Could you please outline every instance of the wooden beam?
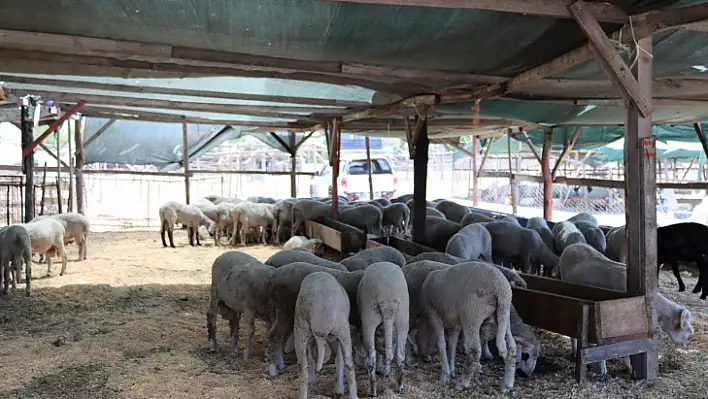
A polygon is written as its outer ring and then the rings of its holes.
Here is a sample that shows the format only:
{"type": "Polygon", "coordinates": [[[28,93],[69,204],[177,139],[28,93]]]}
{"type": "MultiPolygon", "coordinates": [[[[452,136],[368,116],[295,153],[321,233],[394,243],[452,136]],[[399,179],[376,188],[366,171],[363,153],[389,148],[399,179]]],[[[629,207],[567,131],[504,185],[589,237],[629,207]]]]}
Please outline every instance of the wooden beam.
{"type": "Polygon", "coordinates": [[[414,152],[417,147],[417,143],[422,131],[425,128],[427,136],[428,122],[427,114],[428,108],[426,105],[422,110],[421,115],[417,115],[416,120],[411,133],[412,144],[414,152]]]}
{"type": "MultiPolygon", "coordinates": [[[[85,161],[84,154],[84,149],[81,126],[81,119],[74,120],[75,126],[74,138],[76,151],[75,160],[75,178],[77,213],[85,214],[84,194],[85,195],[84,189],[83,170],[85,161]]],[[[70,136],[69,140],[71,140],[70,136]]]]}
{"type": "Polygon", "coordinates": [[[541,165],[543,181],[543,191],[544,195],[543,199],[544,211],[544,219],[547,221],[552,221],[553,199],[553,184],[550,166],[550,160],[552,149],[552,137],[553,127],[548,127],[544,129],[544,139],[542,153],[541,165]]]}
{"type": "Polygon", "coordinates": [[[477,169],[477,162],[478,146],[479,138],[476,136],[472,136],[472,154],[471,170],[473,181],[473,204],[476,208],[478,206],[479,198],[478,180],[477,169]]]}
{"type": "Polygon", "coordinates": [[[512,167],[511,144],[512,139],[510,129],[507,134],[507,149],[509,173],[509,182],[511,194],[512,210],[512,214],[516,215],[518,211],[518,201],[516,185],[516,180],[513,171],[512,167]]]}
{"type": "Polygon", "coordinates": [[[367,161],[368,174],[369,192],[370,196],[369,197],[370,200],[374,200],[374,192],[372,174],[372,167],[370,147],[370,140],[369,136],[365,136],[365,142],[367,161]]]}
{"type": "Polygon", "coordinates": [[[270,135],[279,143],[282,148],[292,156],[295,156],[295,152],[296,150],[285,142],[278,134],[274,132],[270,132],[270,135]]]}
{"type": "Polygon", "coordinates": [[[52,123],[46,131],[39,137],[26,147],[23,150],[23,158],[27,156],[31,152],[62,124],[62,123],[68,119],[77,112],[87,103],[85,100],[82,100],[72,107],[66,112],[61,115],[56,121],[52,123]]]}
{"type": "Polygon", "coordinates": [[[563,150],[560,155],[556,162],[551,175],[552,181],[556,181],[556,175],[558,170],[560,166],[567,156],[572,150],[579,137],[582,127],[578,126],[575,129],[570,141],[563,150]]]}
{"type": "Polygon", "coordinates": [[[297,104],[308,105],[354,107],[372,105],[367,102],[335,99],[325,99],[289,96],[266,95],[199,90],[144,86],[137,86],[126,84],[107,84],[59,79],[48,79],[36,77],[31,78],[8,75],[1,75],[0,81],[11,83],[10,87],[25,88],[29,85],[53,86],[52,91],[61,92],[58,88],[77,89],[85,89],[109,91],[117,91],[131,93],[177,95],[181,96],[211,98],[228,100],[255,101],[288,104],[297,104]]]}
{"type": "Polygon", "coordinates": [[[482,159],[480,165],[478,172],[477,173],[479,177],[482,173],[485,165],[492,146],[497,139],[493,138],[489,138],[487,143],[487,147],[484,154],[482,159]]]}
{"type": "MultiPolygon", "coordinates": [[[[394,114],[412,109],[417,112],[423,109],[430,111],[432,106],[434,106],[436,102],[436,95],[421,95],[405,99],[393,104],[379,107],[371,108],[344,115],[342,118],[342,122],[349,122],[363,119],[367,119],[394,114]]],[[[423,111],[419,114],[423,115],[423,111]]]]}
{"type": "MultiPolygon", "coordinates": [[[[24,207],[24,218],[20,218],[26,223],[30,222],[34,217],[35,210],[34,209],[35,200],[34,189],[34,155],[31,149],[33,142],[33,125],[29,118],[29,107],[23,103],[21,107],[21,118],[20,122],[21,126],[21,142],[23,150],[22,166],[21,171],[25,174],[24,207]]],[[[22,192],[20,196],[22,202],[22,192]]]]}
{"type": "Polygon", "coordinates": [[[183,160],[182,162],[184,170],[185,197],[186,204],[190,204],[190,196],[189,165],[189,155],[188,126],[187,122],[182,122],[183,154],[183,160]]]}
{"type": "MultiPolygon", "coordinates": [[[[335,117],[332,121],[332,132],[331,134],[332,140],[330,156],[330,163],[332,167],[332,180],[331,184],[332,188],[331,190],[332,198],[332,218],[336,220],[338,217],[339,209],[338,186],[340,152],[342,121],[335,117]]],[[[294,235],[297,232],[293,232],[294,235]]]]}
{"type": "Polygon", "coordinates": [[[696,133],[698,137],[704,151],[704,153],[708,158],[708,142],[700,124],[701,123],[694,123],[693,126],[696,133]]]}
{"type": "Polygon", "coordinates": [[[82,153],[84,148],[86,148],[97,139],[111,126],[116,122],[116,119],[110,119],[94,134],[86,140],[82,147],[82,153]]]}
{"type": "Polygon", "coordinates": [[[297,158],[296,156],[299,145],[296,140],[296,133],[290,132],[289,134],[290,138],[291,158],[291,176],[290,174],[291,182],[291,198],[297,198],[297,174],[296,176],[297,168],[297,158]]]}
{"type": "Polygon", "coordinates": [[[526,131],[522,130],[521,129],[521,133],[525,142],[529,148],[530,150],[541,165],[542,165],[542,160],[538,153],[533,144],[530,140],[526,131]]]}
{"type": "Polygon", "coordinates": [[[68,165],[55,154],[52,150],[42,143],[41,142],[38,146],[46,152],[63,166],[69,169],[69,165],[68,165]]]}
{"type": "Polygon", "coordinates": [[[420,123],[421,127],[418,136],[415,140],[414,169],[414,203],[412,227],[412,238],[415,243],[425,243],[426,222],[427,192],[427,174],[428,154],[429,144],[427,126],[427,118],[424,116],[416,116],[416,125],[420,123]]]}
{"type": "MultiPolygon", "coordinates": [[[[457,142],[453,139],[445,139],[443,140],[439,140],[441,142],[449,146],[454,149],[459,151],[470,157],[474,158],[474,156],[475,156],[473,152],[467,150],[463,147],[457,142]]],[[[433,142],[437,141],[437,140],[433,140],[433,142]]]]}
{"type": "MultiPolygon", "coordinates": [[[[566,0],[506,0],[502,1],[494,0],[328,0],[335,2],[384,5],[463,9],[473,9],[511,13],[525,14],[546,17],[572,19],[571,15],[567,8],[570,1],[566,0]]],[[[592,3],[588,6],[601,22],[625,23],[628,18],[625,12],[617,6],[607,3],[592,3]]]]}
{"type": "MultiPolygon", "coordinates": [[[[609,79],[613,82],[623,98],[640,112],[642,116],[646,117],[651,114],[650,100],[640,95],[639,85],[626,64],[612,43],[608,38],[585,1],[580,0],[571,4],[569,8],[578,24],[589,40],[596,60],[609,79]]],[[[637,48],[637,52],[642,52],[641,48],[637,48]]]]}

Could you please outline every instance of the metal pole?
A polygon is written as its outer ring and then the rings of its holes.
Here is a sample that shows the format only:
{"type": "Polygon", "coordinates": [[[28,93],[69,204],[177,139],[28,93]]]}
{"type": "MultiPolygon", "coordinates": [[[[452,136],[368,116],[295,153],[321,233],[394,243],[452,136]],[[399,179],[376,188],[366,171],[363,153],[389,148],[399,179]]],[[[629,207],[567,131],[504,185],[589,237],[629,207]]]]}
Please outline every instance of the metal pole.
{"type": "Polygon", "coordinates": [[[183,165],[184,169],[185,191],[185,198],[186,204],[190,204],[190,194],[189,161],[189,156],[188,133],[188,127],[186,122],[183,122],[183,165]]]}
{"type": "Polygon", "coordinates": [[[368,174],[369,190],[370,196],[370,200],[374,200],[374,193],[372,175],[372,166],[370,148],[370,140],[369,136],[366,136],[365,140],[366,150],[367,162],[368,174]]]}
{"type": "Polygon", "coordinates": [[[550,159],[552,148],[552,128],[548,128],[544,129],[544,141],[542,153],[542,160],[541,164],[542,168],[543,184],[543,190],[544,196],[543,200],[544,210],[544,219],[548,221],[552,221],[552,214],[553,202],[552,195],[553,191],[552,184],[552,174],[550,166],[550,159]]]}
{"type": "MultiPolygon", "coordinates": [[[[23,151],[27,155],[23,155],[23,171],[25,179],[24,203],[20,206],[25,211],[22,219],[26,223],[34,218],[34,189],[33,182],[34,152],[28,149],[31,145],[33,141],[33,131],[31,123],[28,119],[29,115],[29,109],[27,105],[23,103],[21,110],[21,125],[22,137],[21,139],[23,151]]],[[[23,199],[22,186],[20,192],[21,202],[23,199]]]]}
{"type": "MultiPolygon", "coordinates": [[[[472,139],[473,140],[472,145],[472,152],[474,156],[472,158],[472,168],[471,174],[472,172],[473,188],[473,205],[477,208],[479,200],[478,183],[477,165],[478,143],[479,139],[477,136],[473,136],[472,139]]],[[[489,144],[491,147],[491,139],[489,139],[489,144]]]]}
{"type": "Polygon", "coordinates": [[[297,174],[296,176],[297,168],[297,160],[296,153],[297,155],[296,142],[296,135],[293,131],[290,134],[290,147],[293,151],[291,154],[291,170],[290,179],[291,191],[290,196],[297,199],[297,174]]]}
{"type": "Polygon", "coordinates": [[[75,122],[75,130],[74,135],[76,151],[75,172],[75,177],[76,209],[78,213],[85,214],[85,195],[83,174],[83,170],[85,162],[84,153],[83,139],[81,127],[81,120],[77,119],[75,122]]]}
{"type": "Polygon", "coordinates": [[[508,159],[509,181],[511,194],[512,210],[512,214],[515,215],[517,214],[517,204],[516,191],[515,176],[512,168],[511,147],[511,130],[509,130],[507,134],[508,154],[508,159]]]}

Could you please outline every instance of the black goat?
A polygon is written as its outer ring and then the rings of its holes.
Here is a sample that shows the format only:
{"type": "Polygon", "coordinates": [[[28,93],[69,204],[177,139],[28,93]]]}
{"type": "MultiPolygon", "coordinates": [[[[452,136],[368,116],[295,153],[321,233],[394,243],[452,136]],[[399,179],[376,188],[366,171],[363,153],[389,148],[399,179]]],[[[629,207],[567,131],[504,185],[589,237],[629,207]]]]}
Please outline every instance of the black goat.
{"type": "Polygon", "coordinates": [[[692,292],[697,293],[701,290],[701,299],[708,297],[708,288],[704,283],[708,267],[708,246],[705,241],[708,237],[708,226],[702,224],[701,223],[680,223],[657,228],[657,262],[660,269],[661,264],[671,263],[673,273],[677,280],[679,285],[679,291],[685,291],[685,285],[680,275],[678,261],[687,262],[695,261],[699,272],[699,276],[698,281],[692,292]]]}

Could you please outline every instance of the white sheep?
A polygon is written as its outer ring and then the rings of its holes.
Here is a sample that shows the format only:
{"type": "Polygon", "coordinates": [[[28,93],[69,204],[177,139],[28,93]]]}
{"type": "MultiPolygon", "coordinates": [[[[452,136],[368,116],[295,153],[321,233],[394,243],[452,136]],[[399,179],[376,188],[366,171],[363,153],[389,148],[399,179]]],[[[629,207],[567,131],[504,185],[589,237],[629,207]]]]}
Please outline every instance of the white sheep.
{"type": "Polygon", "coordinates": [[[399,233],[403,233],[410,230],[410,209],[405,204],[395,203],[384,207],[383,214],[382,225],[386,234],[391,235],[399,233]]]}
{"type": "Polygon", "coordinates": [[[364,270],[372,264],[380,262],[388,262],[396,264],[400,267],[406,264],[405,258],[401,252],[394,248],[387,246],[380,246],[360,251],[353,255],[340,261],[349,271],[364,270]]]}
{"type": "Polygon", "coordinates": [[[566,220],[568,222],[574,223],[574,224],[579,221],[585,221],[590,223],[596,226],[600,226],[596,218],[592,215],[585,212],[582,212],[577,214],[566,220]]]}
{"type": "Polygon", "coordinates": [[[584,221],[578,221],[574,223],[583,235],[585,239],[587,244],[598,250],[600,252],[604,254],[606,251],[607,244],[605,235],[603,231],[598,227],[590,222],[584,221]]]}
{"type": "Polygon", "coordinates": [[[552,230],[549,227],[547,222],[544,218],[540,217],[533,217],[528,219],[526,226],[527,229],[531,229],[537,231],[548,248],[552,250],[554,249],[554,243],[552,230]]]}
{"type": "Polygon", "coordinates": [[[28,297],[31,293],[31,278],[32,252],[31,248],[32,244],[27,231],[22,225],[12,225],[0,229],[0,282],[4,282],[2,289],[2,294],[8,293],[8,285],[11,281],[13,292],[20,281],[19,277],[21,261],[25,263],[25,281],[26,285],[25,290],[28,297]],[[11,270],[11,262],[13,267],[11,270]]]}
{"type": "Polygon", "coordinates": [[[231,245],[236,246],[236,235],[240,236],[240,241],[241,245],[245,245],[245,231],[249,228],[261,229],[260,238],[262,243],[266,245],[267,226],[274,226],[274,214],[273,216],[274,205],[270,204],[262,203],[242,202],[231,208],[231,216],[234,226],[235,234],[232,235],[231,241],[231,245]]]}
{"type": "Polygon", "coordinates": [[[245,336],[246,340],[243,355],[244,359],[248,359],[252,349],[252,341],[255,329],[255,322],[257,318],[265,321],[268,330],[271,324],[270,311],[268,300],[268,281],[276,269],[265,265],[250,255],[237,251],[228,251],[217,257],[212,267],[212,276],[210,300],[210,305],[207,314],[207,324],[209,348],[213,353],[217,350],[216,333],[216,314],[221,314],[223,318],[229,320],[231,338],[236,351],[239,341],[238,333],[240,320],[243,314],[246,327],[245,336]]]}
{"type": "Polygon", "coordinates": [[[230,241],[230,234],[233,234],[234,230],[234,224],[231,215],[232,209],[237,205],[231,202],[225,201],[215,205],[215,218],[210,233],[213,234],[215,246],[221,245],[221,237],[224,232],[226,232],[227,237],[230,241]]]}
{"type": "Polygon", "coordinates": [[[441,200],[436,204],[434,208],[444,214],[446,219],[453,221],[457,223],[461,223],[462,219],[471,212],[468,208],[461,205],[455,202],[447,200],[441,200]]]}
{"type": "Polygon", "coordinates": [[[491,222],[496,220],[492,218],[478,213],[472,212],[463,217],[460,224],[464,226],[475,223],[482,223],[491,222]]]}
{"type": "Polygon", "coordinates": [[[292,236],[283,246],[283,250],[296,249],[302,249],[317,254],[321,252],[323,244],[322,240],[316,238],[310,239],[304,236],[292,236]]]}
{"type": "Polygon", "coordinates": [[[31,242],[32,253],[42,254],[46,254],[47,264],[47,275],[51,275],[52,257],[54,253],[58,254],[62,260],[62,268],[60,274],[63,276],[66,271],[67,263],[67,256],[64,244],[65,230],[62,224],[57,220],[53,218],[47,218],[36,221],[20,225],[26,229],[31,242]]]}
{"type": "Polygon", "coordinates": [[[364,205],[357,206],[347,209],[340,209],[338,220],[349,225],[360,229],[368,234],[381,235],[383,231],[382,223],[383,217],[383,212],[379,207],[368,204],[362,204],[364,205]]]}
{"type": "MultiPolygon", "coordinates": [[[[51,215],[43,215],[35,217],[31,222],[38,221],[47,218],[52,218],[57,220],[65,228],[64,245],[68,244],[73,239],[77,244],[79,251],[79,261],[83,260],[87,260],[87,243],[90,224],[88,217],[79,213],[71,212],[70,213],[66,213],[51,215]]],[[[42,260],[40,257],[40,263],[42,260]]]]}
{"type": "Polygon", "coordinates": [[[216,221],[216,205],[207,199],[205,198],[201,198],[194,202],[193,205],[199,208],[207,217],[213,221],[216,221]]]}
{"type": "Polygon", "coordinates": [[[471,224],[461,228],[458,232],[451,237],[447,244],[445,252],[458,257],[468,260],[480,260],[492,262],[492,238],[490,233],[483,225],[477,224],[471,224]]]}
{"type": "Polygon", "coordinates": [[[455,348],[461,331],[464,335],[464,339],[470,348],[470,354],[465,372],[457,386],[458,391],[469,388],[472,378],[480,371],[481,346],[480,329],[485,319],[494,317],[497,321],[496,343],[500,357],[504,358],[505,366],[504,378],[501,388],[502,392],[509,392],[513,387],[515,374],[516,347],[510,327],[510,312],[512,296],[511,286],[503,274],[495,266],[482,262],[470,262],[452,266],[430,273],[421,287],[421,306],[425,321],[437,337],[442,366],[440,382],[444,387],[454,373],[455,348]],[[445,326],[450,327],[449,340],[450,355],[448,360],[445,326]]]}
{"type": "Polygon", "coordinates": [[[335,388],[335,396],[344,394],[343,372],[345,368],[349,387],[349,399],[357,399],[357,389],[352,357],[352,343],[349,322],[350,304],[348,294],[333,276],[323,272],[315,272],[305,277],[302,281],[295,306],[294,327],[294,344],[300,370],[299,393],[300,399],[307,399],[308,387],[310,380],[309,367],[321,371],[326,353],[325,348],[329,339],[335,338],[338,376],[335,388]],[[313,338],[315,342],[318,356],[315,364],[311,361],[312,357],[310,342],[313,338]]]}
{"type": "MultiPolygon", "coordinates": [[[[562,281],[619,291],[626,292],[626,265],[609,259],[588,244],[577,243],[567,247],[560,258],[560,273],[562,281]]],[[[693,332],[690,310],[669,300],[657,292],[654,301],[659,323],[663,331],[667,333],[675,344],[680,347],[685,346],[693,332]]],[[[600,364],[602,376],[607,373],[606,362],[602,361],[600,364]]],[[[574,338],[570,340],[575,354],[577,342],[574,338]]],[[[624,358],[625,363],[631,371],[630,358],[624,358]]]]}
{"type": "Polygon", "coordinates": [[[626,226],[620,226],[611,229],[606,236],[606,256],[612,260],[622,263],[626,263],[627,242],[626,237],[626,226]]]}
{"type": "Polygon", "coordinates": [[[393,337],[395,331],[396,337],[396,393],[403,394],[403,365],[405,358],[405,346],[409,330],[409,296],[405,277],[399,265],[387,262],[380,262],[373,264],[366,268],[359,284],[357,296],[362,325],[362,334],[364,345],[368,355],[367,364],[369,379],[369,397],[376,397],[376,364],[375,333],[378,326],[383,323],[385,344],[385,374],[387,378],[390,373],[390,365],[393,358],[393,337]]]}
{"type": "Polygon", "coordinates": [[[484,226],[490,233],[492,237],[492,244],[494,264],[512,264],[525,273],[530,273],[540,265],[544,265],[544,271],[546,275],[557,272],[558,262],[558,257],[545,244],[537,231],[524,228],[518,225],[504,221],[486,223],[484,226]]]}
{"type": "Polygon", "coordinates": [[[292,209],[296,200],[292,199],[286,199],[277,202],[274,206],[273,210],[274,222],[273,235],[275,244],[280,244],[281,240],[285,240],[293,235],[290,230],[292,221],[292,209]]]}
{"type": "Polygon", "coordinates": [[[161,223],[161,236],[163,247],[167,247],[165,239],[165,232],[167,232],[171,247],[175,249],[173,234],[175,224],[185,224],[188,228],[189,244],[193,247],[196,236],[196,245],[201,246],[198,233],[199,226],[204,226],[211,229],[213,223],[199,208],[193,205],[186,205],[173,201],[169,201],[160,207],[159,212],[161,223]]]}
{"type": "Polygon", "coordinates": [[[304,233],[304,225],[307,220],[315,220],[324,217],[331,216],[332,209],[330,205],[318,201],[307,199],[297,200],[292,207],[291,222],[291,234],[294,235],[304,233]]]}
{"type": "Polygon", "coordinates": [[[566,221],[564,222],[560,222],[554,225],[552,231],[554,238],[554,246],[556,254],[561,255],[568,246],[578,243],[586,243],[586,240],[584,236],[574,223],[566,221]]]}
{"type": "Polygon", "coordinates": [[[277,268],[293,263],[299,262],[303,262],[342,271],[347,271],[347,268],[343,264],[327,260],[307,251],[299,249],[290,249],[286,250],[282,250],[277,252],[267,259],[264,263],[277,268]]]}

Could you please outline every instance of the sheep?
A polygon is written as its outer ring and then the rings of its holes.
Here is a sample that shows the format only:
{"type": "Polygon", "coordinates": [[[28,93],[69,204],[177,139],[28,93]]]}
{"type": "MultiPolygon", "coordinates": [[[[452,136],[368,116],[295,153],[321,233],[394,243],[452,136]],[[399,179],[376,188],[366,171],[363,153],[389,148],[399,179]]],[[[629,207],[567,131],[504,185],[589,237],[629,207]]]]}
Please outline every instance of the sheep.
{"type": "Polygon", "coordinates": [[[534,268],[538,270],[538,265],[543,265],[545,275],[557,273],[559,258],[549,249],[535,230],[530,230],[508,222],[490,222],[484,226],[490,233],[492,237],[492,251],[493,263],[498,264],[507,263],[512,264],[525,273],[531,273],[534,268]]]}
{"type": "Polygon", "coordinates": [[[368,201],[360,202],[356,202],[352,205],[356,206],[369,205],[374,206],[378,208],[383,211],[384,207],[385,206],[376,201],[372,200],[368,201]]]}
{"type": "Polygon", "coordinates": [[[426,218],[425,234],[424,236],[425,240],[422,244],[426,245],[434,249],[441,251],[445,251],[449,240],[463,227],[458,223],[453,222],[445,219],[435,218],[426,218]]]}
{"type": "Polygon", "coordinates": [[[391,205],[392,203],[392,201],[386,198],[385,198],[381,197],[383,198],[379,198],[372,200],[383,206],[384,208],[391,205]]]}
{"type": "MultiPolygon", "coordinates": [[[[563,253],[560,259],[560,271],[561,279],[568,282],[618,291],[626,292],[626,265],[610,260],[591,246],[582,243],[578,243],[569,246],[563,253]]],[[[654,301],[659,323],[662,330],[668,334],[673,342],[679,347],[685,346],[693,331],[690,311],[684,307],[669,300],[657,292],[654,301]]],[[[606,374],[606,361],[600,363],[602,376],[606,374]]],[[[575,353],[577,343],[576,339],[571,339],[571,344],[575,353]]],[[[624,358],[625,364],[631,369],[629,358],[624,358]]]]}
{"type": "MultiPolygon", "coordinates": [[[[413,198],[409,199],[411,200],[406,201],[406,205],[410,208],[411,212],[414,212],[415,208],[415,202],[413,198]]],[[[435,209],[436,203],[430,201],[426,201],[426,207],[429,208],[435,209]]],[[[443,215],[444,217],[444,214],[436,209],[436,211],[443,215]]]]}
{"type": "Polygon", "coordinates": [[[349,387],[349,399],[357,399],[357,389],[352,357],[352,342],[349,323],[350,304],[348,294],[333,276],[323,272],[315,272],[305,277],[302,281],[295,305],[294,328],[294,344],[300,370],[299,395],[300,399],[307,399],[308,385],[310,374],[307,368],[311,367],[320,372],[324,362],[327,338],[336,338],[336,345],[338,377],[335,388],[335,396],[344,394],[343,372],[345,368],[349,387]],[[317,349],[317,363],[308,365],[311,338],[315,341],[317,349]]]}
{"type": "Polygon", "coordinates": [[[212,226],[215,246],[219,246],[221,243],[221,235],[225,230],[227,233],[227,238],[229,235],[229,231],[232,235],[234,231],[234,222],[231,217],[231,213],[236,204],[229,202],[221,202],[215,206],[215,216],[214,223],[212,226]]]}
{"type": "Polygon", "coordinates": [[[604,254],[606,251],[606,245],[607,247],[606,238],[604,232],[598,227],[590,222],[584,221],[576,221],[575,225],[585,238],[586,243],[594,248],[600,252],[604,254]]]}
{"type": "Polygon", "coordinates": [[[621,226],[610,229],[606,235],[606,249],[605,253],[608,258],[614,261],[626,264],[626,253],[627,249],[626,230],[626,226],[621,226]]]}
{"type": "MultiPolygon", "coordinates": [[[[441,212],[431,207],[427,207],[426,210],[426,217],[429,218],[433,218],[446,219],[445,215],[441,212]]],[[[411,210],[411,217],[413,217],[414,211],[412,207],[411,210]]]]}
{"type": "Polygon", "coordinates": [[[705,238],[708,234],[708,226],[702,224],[689,222],[690,223],[679,223],[667,226],[661,227],[657,229],[657,262],[659,267],[665,263],[671,263],[673,273],[676,278],[679,285],[679,291],[685,291],[685,286],[679,272],[678,261],[695,261],[698,269],[699,275],[698,281],[692,292],[695,293],[702,291],[700,298],[705,300],[708,295],[708,285],[705,280],[708,269],[706,262],[708,258],[708,253],[705,248],[705,238]]]}
{"type": "Polygon", "coordinates": [[[317,238],[309,239],[304,236],[293,236],[284,244],[283,248],[284,250],[295,249],[300,249],[308,251],[314,254],[321,254],[323,245],[323,241],[317,238]]]}
{"type": "Polygon", "coordinates": [[[286,240],[292,236],[291,228],[292,218],[292,210],[295,200],[293,199],[286,199],[277,202],[274,206],[273,210],[274,222],[274,227],[273,231],[274,241],[275,245],[280,244],[281,240],[286,240]]]}
{"type": "Polygon", "coordinates": [[[382,234],[383,230],[382,226],[383,214],[382,210],[375,206],[366,204],[354,208],[341,210],[337,219],[343,223],[359,228],[368,234],[373,234],[378,235],[382,234]]]}
{"type": "Polygon", "coordinates": [[[391,203],[401,203],[405,204],[409,201],[413,199],[413,194],[407,194],[391,199],[391,203]]]}
{"type": "Polygon", "coordinates": [[[274,218],[273,213],[274,205],[265,203],[242,202],[234,206],[231,210],[231,217],[233,221],[235,233],[231,236],[231,245],[236,246],[236,235],[240,236],[240,241],[241,245],[245,245],[245,231],[249,228],[253,227],[262,229],[260,236],[263,244],[266,244],[267,226],[274,226],[274,218]]]}
{"type": "Polygon", "coordinates": [[[20,225],[12,225],[0,229],[0,282],[4,281],[1,293],[8,294],[8,286],[11,281],[14,292],[17,285],[20,281],[19,275],[21,262],[24,262],[25,268],[25,290],[26,296],[31,296],[31,285],[32,243],[26,228],[20,225]],[[13,268],[11,270],[11,261],[13,268]]]}
{"type": "Polygon", "coordinates": [[[576,227],[574,223],[568,221],[556,223],[552,230],[554,238],[554,248],[557,255],[561,255],[568,246],[577,243],[586,243],[585,237],[580,230],[576,227]]]}
{"type": "Polygon", "coordinates": [[[193,203],[193,205],[200,209],[207,217],[213,221],[216,221],[217,215],[216,209],[216,205],[212,202],[205,198],[202,198],[193,203]]]}
{"type": "Polygon", "coordinates": [[[527,220],[526,229],[531,229],[537,231],[546,245],[547,245],[549,249],[554,250],[554,242],[552,230],[549,227],[547,222],[544,218],[540,217],[533,217],[527,220]]]}
{"type": "Polygon", "coordinates": [[[388,262],[396,264],[401,267],[406,263],[405,258],[401,252],[394,248],[387,246],[381,246],[364,250],[342,260],[341,262],[349,271],[364,270],[372,264],[380,262],[388,262]]]}
{"type": "Polygon", "coordinates": [[[585,221],[590,223],[596,226],[600,226],[597,220],[594,216],[584,212],[581,212],[566,220],[568,222],[575,223],[579,221],[585,221]]]}
{"type": "Polygon", "coordinates": [[[417,262],[425,260],[430,261],[452,265],[466,262],[466,260],[462,258],[446,253],[442,252],[423,252],[411,258],[407,262],[407,264],[411,264],[417,262]]]}
{"type": "Polygon", "coordinates": [[[505,369],[501,390],[504,394],[513,388],[516,356],[516,347],[510,327],[510,312],[512,296],[511,286],[502,273],[492,265],[482,262],[470,262],[451,266],[440,270],[430,272],[423,284],[420,295],[420,303],[424,321],[432,330],[437,338],[442,367],[440,382],[444,387],[452,375],[454,378],[456,346],[461,331],[464,335],[464,341],[470,346],[470,354],[464,374],[457,386],[458,391],[469,388],[471,380],[481,369],[480,361],[481,353],[480,329],[485,319],[493,317],[497,320],[496,343],[500,356],[504,359],[505,369]],[[444,327],[449,327],[450,354],[448,358],[444,327]]]}
{"type": "Polygon", "coordinates": [[[70,212],[72,213],[66,213],[51,215],[43,215],[35,217],[32,222],[48,218],[52,218],[61,223],[65,230],[64,242],[65,246],[72,238],[76,242],[79,249],[79,261],[83,260],[87,260],[87,242],[90,225],[90,221],[86,216],[79,213],[70,212]]]}
{"type": "Polygon", "coordinates": [[[196,245],[201,246],[197,232],[199,226],[204,226],[208,228],[212,228],[212,221],[197,207],[193,205],[185,205],[174,201],[170,201],[159,207],[159,212],[161,223],[161,236],[163,247],[167,247],[165,239],[165,232],[167,232],[171,247],[175,249],[173,234],[175,224],[180,223],[188,226],[189,245],[194,246],[194,239],[196,235],[196,245]]]}
{"type": "Polygon", "coordinates": [[[468,260],[480,260],[492,262],[492,238],[489,232],[484,226],[477,224],[472,224],[462,228],[454,235],[449,240],[446,247],[445,252],[458,257],[468,260]]]}
{"type": "Polygon", "coordinates": [[[446,219],[450,220],[457,223],[461,223],[462,219],[468,214],[472,212],[469,209],[455,202],[447,200],[440,200],[434,208],[444,214],[446,219]]]}
{"type": "Polygon", "coordinates": [[[217,348],[216,335],[216,318],[217,312],[229,321],[231,338],[233,343],[234,350],[238,350],[239,339],[238,334],[240,319],[243,314],[245,324],[245,343],[243,355],[245,360],[249,359],[252,349],[252,341],[255,329],[255,322],[256,318],[264,320],[268,329],[272,321],[269,307],[267,285],[275,270],[272,266],[265,265],[252,256],[239,251],[228,251],[217,257],[212,266],[212,277],[209,309],[206,313],[209,348],[211,352],[215,352],[217,348]]]}
{"type": "Polygon", "coordinates": [[[489,217],[484,215],[473,212],[471,212],[463,217],[460,223],[463,227],[464,226],[475,223],[480,223],[491,222],[495,220],[495,219],[489,217]]]}
{"type": "Polygon", "coordinates": [[[390,364],[393,357],[393,337],[396,333],[396,392],[401,395],[404,389],[403,378],[403,366],[405,355],[405,346],[409,330],[409,297],[405,277],[401,269],[398,265],[388,262],[379,262],[371,265],[366,269],[359,283],[357,296],[362,325],[362,334],[364,345],[368,355],[369,397],[376,397],[376,375],[375,370],[376,362],[375,337],[376,328],[383,322],[385,342],[385,374],[387,378],[390,373],[390,364]]]}
{"type": "Polygon", "coordinates": [[[268,284],[269,300],[271,312],[276,316],[268,334],[269,358],[267,369],[269,376],[274,377],[278,374],[278,370],[284,370],[283,345],[285,339],[293,330],[295,304],[302,280],[308,275],[317,272],[325,272],[335,277],[348,294],[352,308],[349,315],[350,323],[356,325],[360,323],[358,310],[356,306],[358,285],[364,272],[345,272],[301,262],[295,262],[276,269],[268,284]]]}
{"type": "Polygon", "coordinates": [[[330,261],[319,257],[311,252],[298,249],[288,249],[284,250],[281,250],[270,257],[263,263],[278,268],[292,263],[303,262],[328,268],[343,271],[348,271],[346,267],[343,264],[330,261]]]}
{"type": "Polygon", "coordinates": [[[277,201],[272,198],[268,197],[258,196],[254,196],[256,197],[247,197],[246,202],[256,203],[267,204],[275,204],[277,201]]]}
{"type": "MultiPolygon", "coordinates": [[[[542,350],[540,342],[528,326],[523,321],[512,304],[510,312],[510,327],[516,346],[516,369],[529,378],[535,369],[536,364],[542,350]]],[[[480,334],[483,339],[482,344],[482,354],[485,359],[492,360],[493,356],[489,344],[494,345],[494,341],[495,333],[498,328],[493,318],[485,320],[482,325],[480,334]]]]}
{"type": "Polygon", "coordinates": [[[521,227],[521,225],[518,219],[515,217],[511,215],[506,215],[502,217],[497,220],[513,224],[521,227]]]}
{"type": "Polygon", "coordinates": [[[301,230],[302,228],[304,233],[304,223],[308,220],[314,220],[325,217],[331,216],[332,210],[331,206],[317,201],[306,199],[302,200],[298,200],[292,207],[291,234],[294,235],[301,234],[301,230]]]}
{"type": "Polygon", "coordinates": [[[406,205],[399,203],[394,203],[383,208],[382,226],[385,231],[385,233],[390,235],[398,233],[402,233],[410,230],[411,211],[406,205]]]}
{"type": "Polygon", "coordinates": [[[50,251],[54,251],[62,258],[62,267],[60,272],[60,276],[65,275],[67,264],[67,257],[64,244],[65,230],[62,224],[57,220],[53,218],[47,218],[36,221],[28,223],[19,225],[24,227],[26,230],[31,242],[31,249],[32,253],[43,254],[47,254],[47,275],[51,275],[52,259],[50,251]]]}

